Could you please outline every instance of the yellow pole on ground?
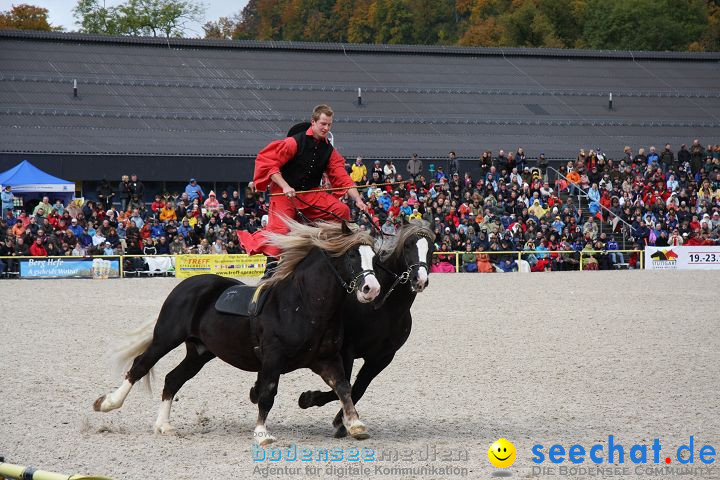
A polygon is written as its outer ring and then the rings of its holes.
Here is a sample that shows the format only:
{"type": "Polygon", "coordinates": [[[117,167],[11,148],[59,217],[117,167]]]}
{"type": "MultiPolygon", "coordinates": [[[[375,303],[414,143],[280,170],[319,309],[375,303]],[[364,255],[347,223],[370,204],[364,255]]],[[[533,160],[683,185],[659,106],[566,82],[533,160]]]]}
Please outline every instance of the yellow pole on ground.
{"type": "Polygon", "coordinates": [[[0,478],[19,479],[46,480],[113,480],[108,477],[102,476],[70,475],[66,475],[42,470],[36,470],[30,467],[0,462],[0,478]]]}
{"type": "Polygon", "coordinates": [[[456,273],[458,273],[460,272],[459,263],[459,252],[455,252],[455,265],[456,273]]]}
{"type": "Polygon", "coordinates": [[[582,258],[583,260],[583,254],[581,250],[580,253],[579,260],[580,258],[579,266],[579,270],[582,271],[583,269],[582,258]]]}

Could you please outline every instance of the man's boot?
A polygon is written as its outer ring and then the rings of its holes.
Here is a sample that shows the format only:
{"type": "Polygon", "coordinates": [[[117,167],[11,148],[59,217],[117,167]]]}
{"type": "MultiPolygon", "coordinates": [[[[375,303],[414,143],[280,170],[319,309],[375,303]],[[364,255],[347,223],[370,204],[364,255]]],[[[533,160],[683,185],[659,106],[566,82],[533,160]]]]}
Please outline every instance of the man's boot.
{"type": "Polygon", "coordinates": [[[266,269],[263,276],[262,275],[261,280],[266,280],[270,278],[274,273],[278,265],[278,260],[276,257],[272,257],[268,256],[266,263],[266,269]]]}

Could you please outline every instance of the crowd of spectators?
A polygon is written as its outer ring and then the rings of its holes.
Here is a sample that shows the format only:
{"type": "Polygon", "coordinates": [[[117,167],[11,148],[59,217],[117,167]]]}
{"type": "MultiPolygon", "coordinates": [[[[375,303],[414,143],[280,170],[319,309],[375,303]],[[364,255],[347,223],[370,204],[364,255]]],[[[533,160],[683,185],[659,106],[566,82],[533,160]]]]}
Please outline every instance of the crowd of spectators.
{"type": "MultiPolygon", "coordinates": [[[[436,254],[432,271],[455,271],[455,255],[449,252],[460,252],[461,271],[510,271],[518,269],[518,255],[504,252],[521,251],[533,271],[579,269],[611,269],[616,263],[633,268],[638,265],[639,254],[618,252],[624,247],[641,250],[648,245],[716,245],[720,228],[720,145],[703,147],[696,139],[689,148],[684,144],[676,153],[669,144],[659,153],[655,148],[633,150],[628,146],[617,159],[609,159],[600,149],[580,150],[575,160],[552,169],[542,153],[531,161],[520,147],[516,152],[485,152],[475,161],[479,177],[460,171],[458,165],[469,165],[450,152],[447,161],[431,169],[415,154],[399,169],[392,160],[367,164],[359,157],[347,168],[354,182],[364,188],[372,219],[385,234],[393,234],[404,219],[424,219],[436,233],[436,254]],[[586,199],[578,203],[576,193],[586,199]]],[[[116,187],[104,179],[97,187],[96,200],[74,201],[67,205],[45,197],[30,211],[15,211],[11,188],[3,189],[0,229],[0,256],[105,255],[142,255],[243,253],[235,231],[254,231],[265,226],[268,198],[250,184],[242,191],[205,192],[195,178],[190,180],[183,193],[158,192],[151,203],[143,201],[148,193],[136,175],[124,176],[116,187]]],[[[0,269],[17,270],[17,263],[7,258],[0,263],[0,269]]]]}
{"type": "MultiPolygon", "coordinates": [[[[96,190],[97,200],[73,201],[67,206],[58,200],[51,204],[48,196],[44,197],[30,212],[13,210],[12,188],[6,187],[3,192],[3,217],[0,221],[0,256],[35,256],[148,255],[242,253],[235,231],[241,229],[254,231],[262,226],[262,218],[265,213],[263,195],[253,192],[251,184],[243,193],[223,191],[219,198],[212,190],[206,195],[195,179],[191,179],[183,193],[157,193],[151,203],[144,202],[144,185],[135,175],[123,177],[116,189],[106,180],[101,181],[96,190]]],[[[128,270],[142,269],[140,258],[128,258],[125,265],[128,270]]],[[[0,265],[1,270],[17,271],[17,262],[6,258],[0,265]]]]}
{"type": "MultiPolygon", "coordinates": [[[[427,176],[423,175],[422,163],[414,154],[405,167],[405,173],[412,181],[398,187],[371,188],[367,191],[378,220],[384,232],[393,233],[399,217],[426,219],[435,231],[439,252],[463,252],[459,262],[462,271],[510,271],[518,269],[517,254],[496,252],[528,251],[519,256],[535,271],[579,269],[581,261],[583,269],[610,269],[617,265],[637,269],[640,253],[617,250],[643,250],[645,246],[694,245],[712,245],[717,243],[720,229],[720,145],[703,146],[696,138],[689,149],[685,144],[676,153],[668,143],[659,154],[654,147],[634,151],[627,146],[618,159],[610,159],[599,149],[579,151],[576,159],[551,170],[543,153],[531,162],[520,147],[515,153],[484,151],[479,160],[479,179],[458,170],[459,162],[453,151],[448,156],[446,172],[441,164],[427,176]]],[[[370,184],[402,179],[393,161],[378,162],[367,172],[359,159],[352,167],[353,179],[359,184],[370,184]]],[[[434,260],[433,271],[455,271],[454,256],[440,254],[434,260]]]]}

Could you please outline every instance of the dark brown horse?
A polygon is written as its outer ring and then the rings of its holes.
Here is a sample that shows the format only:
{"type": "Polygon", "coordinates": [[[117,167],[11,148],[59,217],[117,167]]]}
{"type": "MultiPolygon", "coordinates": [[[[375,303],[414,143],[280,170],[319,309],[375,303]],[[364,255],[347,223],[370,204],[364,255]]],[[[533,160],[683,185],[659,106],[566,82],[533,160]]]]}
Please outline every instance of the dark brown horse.
{"type": "Polygon", "coordinates": [[[171,405],[175,395],[185,382],[195,376],[206,363],[216,357],[242,370],[258,372],[257,380],[249,393],[251,401],[258,404],[259,411],[254,434],[258,444],[266,445],[275,441],[265,427],[266,418],[274,402],[280,375],[301,368],[309,368],[322,377],[342,402],[344,415],[343,421],[351,435],[357,438],[368,438],[367,428],[360,420],[351,399],[350,386],[344,372],[340,352],[342,324],[336,313],[352,289],[357,292],[352,302],[371,302],[379,293],[380,287],[372,269],[372,239],[367,233],[350,231],[346,224],[322,224],[315,228],[288,221],[292,230],[286,235],[271,235],[270,240],[283,251],[283,259],[275,274],[265,285],[269,290],[261,312],[255,317],[231,315],[215,310],[215,302],[227,288],[241,283],[235,280],[213,275],[194,276],[183,281],[172,291],[164,303],[156,322],[134,333],[136,337],[121,353],[119,360],[128,362],[134,359],[122,385],[113,392],[96,399],[94,410],[106,412],[121,407],[133,384],[147,375],[159,359],[184,342],[187,352],[185,359],[165,377],[161,408],[155,424],[155,432],[165,433],[174,430],[169,421],[171,405]]]}
{"type": "MultiPolygon", "coordinates": [[[[409,336],[412,325],[411,307],[418,292],[422,292],[428,284],[428,269],[434,249],[434,235],[427,222],[413,221],[400,227],[396,235],[376,246],[375,270],[381,285],[381,294],[373,303],[360,305],[346,301],[336,315],[344,322],[345,333],[341,352],[346,376],[349,382],[355,358],[363,358],[364,362],[352,387],[352,401],[356,403],[362,397],[372,380],[388,366],[409,336]]],[[[300,395],[299,402],[300,407],[322,406],[339,398],[333,391],[307,391],[300,395]]],[[[342,424],[342,410],[335,418],[333,425],[338,428],[335,436],[345,436],[347,431],[342,424]]]]}

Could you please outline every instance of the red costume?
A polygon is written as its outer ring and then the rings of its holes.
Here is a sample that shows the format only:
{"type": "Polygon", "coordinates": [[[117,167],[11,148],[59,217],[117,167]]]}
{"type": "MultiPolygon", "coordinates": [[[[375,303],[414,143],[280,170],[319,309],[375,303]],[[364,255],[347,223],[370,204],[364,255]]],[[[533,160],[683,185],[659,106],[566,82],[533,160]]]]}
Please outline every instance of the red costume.
{"type": "Polygon", "coordinates": [[[271,194],[283,194],[282,188],[271,180],[271,176],[280,172],[288,184],[297,190],[299,200],[282,195],[271,196],[268,223],[265,229],[252,233],[245,231],[238,231],[238,239],[248,254],[264,253],[269,256],[279,256],[280,250],[266,243],[264,232],[285,233],[289,230],[281,217],[297,219],[297,209],[310,220],[337,220],[335,217],[318,209],[327,210],[344,219],[349,220],[350,208],[338,199],[345,194],[345,190],[334,192],[335,195],[325,192],[301,193],[302,190],[311,190],[319,187],[320,179],[315,183],[317,173],[326,173],[332,187],[356,187],[345,168],[345,159],[325,140],[315,140],[311,127],[304,132],[305,138],[302,133],[271,143],[258,154],[255,164],[254,179],[255,186],[258,191],[264,191],[269,185],[271,194]],[[331,149],[324,171],[313,170],[317,156],[313,157],[313,152],[324,151],[331,149]],[[287,169],[294,162],[298,162],[299,168],[287,169]],[[298,144],[302,147],[299,152],[298,144]],[[304,202],[315,207],[308,206],[304,202]]]}

